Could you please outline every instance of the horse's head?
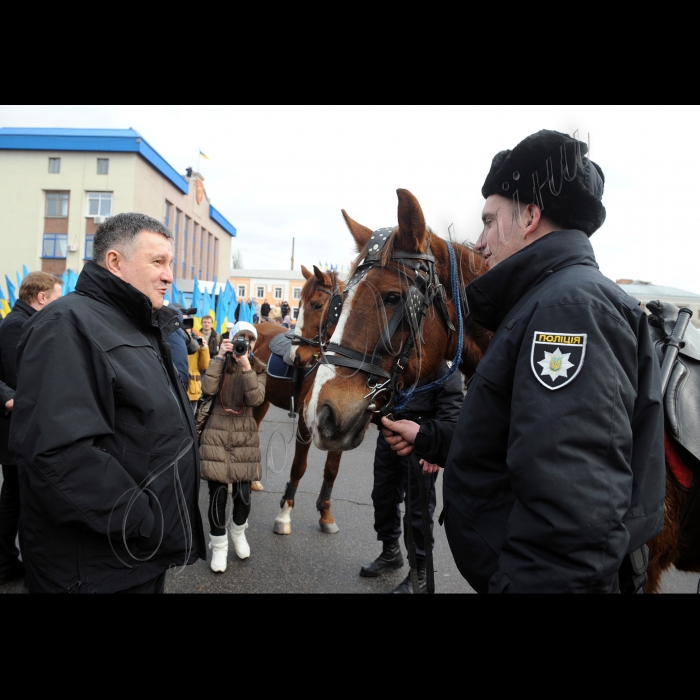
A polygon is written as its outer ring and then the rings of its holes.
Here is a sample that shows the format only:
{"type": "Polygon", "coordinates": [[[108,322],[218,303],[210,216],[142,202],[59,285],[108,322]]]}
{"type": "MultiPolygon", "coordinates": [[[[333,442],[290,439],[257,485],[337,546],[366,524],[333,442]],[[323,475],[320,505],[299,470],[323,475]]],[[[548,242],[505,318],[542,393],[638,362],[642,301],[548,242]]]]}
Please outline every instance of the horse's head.
{"type": "Polygon", "coordinates": [[[340,304],[340,297],[345,285],[339,281],[335,272],[325,273],[315,266],[312,273],[302,265],[301,269],[306,281],[301,291],[299,311],[294,333],[295,337],[290,354],[296,367],[309,367],[317,361],[323,348],[322,344],[327,343],[335,327],[334,317],[329,315],[331,301],[336,297],[336,304],[340,304]]]}
{"type": "MultiPolygon", "coordinates": [[[[346,223],[360,252],[348,283],[341,315],[306,405],[306,419],[318,448],[328,450],[349,450],[359,445],[371,420],[383,407],[394,405],[400,394],[435,374],[444,359],[453,360],[458,347],[459,318],[452,291],[450,255],[447,244],[428,229],[419,203],[409,191],[399,189],[398,227],[373,231],[355,222],[343,211],[346,223]]],[[[485,332],[461,315],[465,333],[462,371],[471,375],[488,342],[485,332]]],[[[452,272],[462,287],[476,276],[478,267],[471,247],[456,245],[455,263],[452,272]]]]}

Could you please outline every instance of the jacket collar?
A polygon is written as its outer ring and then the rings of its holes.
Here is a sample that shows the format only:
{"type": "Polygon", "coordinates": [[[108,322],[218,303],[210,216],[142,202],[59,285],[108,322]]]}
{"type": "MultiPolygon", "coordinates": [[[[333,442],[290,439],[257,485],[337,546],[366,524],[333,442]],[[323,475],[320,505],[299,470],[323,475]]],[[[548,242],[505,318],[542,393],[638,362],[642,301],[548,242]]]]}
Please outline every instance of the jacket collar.
{"type": "Polygon", "coordinates": [[[37,310],[32,307],[21,299],[17,299],[14,304],[12,308],[12,312],[21,311],[30,317],[37,313],[37,310]]]}
{"type": "Polygon", "coordinates": [[[523,296],[551,274],[572,265],[588,265],[598,267],[589,239],[584,232],[576,230],[565,230],[550,233],[506,259],[467,286],[466,291],[470,316],[478,323],[489,330],[496,331],[506,315],[523,296]]]}
{"type": "Polygon", "coordinates": [[[177,309],[164,306],[155,313],[149,298],[130,284],[125,282],[94,262],[87,261],[81,272],[75,288],[78,293],[86,295],[117,309],[140,327],[152,329],[154,326],[163,331],[172,327],[171,333],[174,329],[174,321],[178,315],[177,309]]]}

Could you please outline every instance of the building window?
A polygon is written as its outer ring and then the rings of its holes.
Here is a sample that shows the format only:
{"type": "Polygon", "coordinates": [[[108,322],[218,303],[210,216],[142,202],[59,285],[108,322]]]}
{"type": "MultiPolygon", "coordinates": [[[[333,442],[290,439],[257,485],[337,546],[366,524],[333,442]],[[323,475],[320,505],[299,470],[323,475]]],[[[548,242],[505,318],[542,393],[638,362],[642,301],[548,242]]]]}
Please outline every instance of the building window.
{"type": "Polygon", "coordinates": [[[280,300],[282,300],[283,288],[281,287],[274,287],[274,298],[280,300]]]}
{"type": "Polygon", "coordinates": [[[294,287],[293,290],[293,299],[295,300],[299,300],[301,296],[301,287],[294,287]]]}
{"type": "Polygon", "coordinates": [[[107,175],[109,172],[109,158],[97,158],[97,174],[103,175],[107,175]]]}
{"type": "Polygon", "coordinates": [[[257,286],[256,289],[256,297],[259,298],[264,298],[265,294],[265,287],[263,286],[257,286]]]}
{"type": "Polygon", "coordinates": [[[208,236],[208,232],[202,228],[200,234],[200,244],[199,267],[199,271],[198,273],[200,278],[202,278],[202,270],[203,270],[202,266],[204,255],[204,244],[205,236],[208,236]]]}
{"type": "Polygon", "coordinates": [[[60,164],[61,158],[49,158],[49,174],[60,174],[60,164]]]}
{"type": "Polygon", "coordinates": [[[52,234],[44,234],[43,242],[42,255],[43,258],[66,258],[67,244],[67,234],[52,234]]]}
{"type": "Polygon", "coordinates": [[[211,240],[213,235],[210,231],[207,240],[207,278],[213,277],[212,268],[211,245],[211,240]]]}
{"type": "Polygon", "coordinates": [[[68,217],[68,207],[69,197],[68,193],[47,193],[46,198],[46,217],[68,217]]]}
{"type": "Polygon", "coordinates": [[[85,247],[84,260],[92,260],[92,254],[94,235],[86,235],[85,243],[85,247]]]}
{"type": "Polygon", "coordinates": [[[180,227],[180,222],[182,214],[180,210],[176,208],[175,210],[174,231],[176,234],[179,233],[180,227]]]}
{"type": "Polygon", "coordinates": [[[88,192],[88,211],[87,216],[92,217],[101,216],[108,217],[112,215],[112,206],[113,194],[111,193],[97,192],[88,192]]]}
{"type": "Polygon", "coordinates": [[[166,200],[165,202],[164,215],[164,224],[168,227],[170,226],[170,222],[171,214],[172,204],[166,200]]]}
{"type": "Polygon", "coordinates": [[[244,285],[238,285],[237,290],[237,296],[240,298],[244,298],[246,295],[246,286],[244,285]]]}

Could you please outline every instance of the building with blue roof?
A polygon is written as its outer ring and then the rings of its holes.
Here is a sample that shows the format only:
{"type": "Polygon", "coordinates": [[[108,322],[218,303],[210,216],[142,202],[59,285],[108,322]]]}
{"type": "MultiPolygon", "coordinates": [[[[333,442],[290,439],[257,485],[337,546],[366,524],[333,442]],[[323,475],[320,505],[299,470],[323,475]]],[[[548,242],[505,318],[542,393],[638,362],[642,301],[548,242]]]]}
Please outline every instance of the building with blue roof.
{"type": "Polygon", "coordinates": [[[6,274],[11,278],[25,265],[31,270],[42,270],[59,276],[68,269],[78,272],[92,254],[92,240],[97,227],[108,217],[121,212],[137,211],[163,221],[175,235],[174,268],[176,283],[197,277],[203,280],[228,277],[230,268],[231,244],[237,230],[212,204],[207,196],[203,177],[190,169],[184,174],[179,173],[134,129],[82,129],[0,128],[0,247],[0,280],[6,274]]]}

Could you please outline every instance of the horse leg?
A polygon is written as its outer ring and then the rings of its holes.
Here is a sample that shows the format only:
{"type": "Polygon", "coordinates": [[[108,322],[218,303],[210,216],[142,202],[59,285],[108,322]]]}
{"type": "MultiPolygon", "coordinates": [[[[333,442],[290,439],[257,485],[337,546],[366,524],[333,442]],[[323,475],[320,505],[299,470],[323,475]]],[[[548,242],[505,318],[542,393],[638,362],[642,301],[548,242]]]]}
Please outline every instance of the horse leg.
{"type": "Polygon", "coordinates": [[[319,524],[323,532],[330,534],[338,533],[339,529],[331,512],[331,502],[330,502],[333,486],[338,473],[340,461],[342,453],[338,451],[329,451],[326,459],[324,471],[324,478],[320,494],[317,500],[316,506],[320,513],[319,524]]]}
{"type": "Polygon", "coordinates": [[[258,431],[263,420],[270,407],[270,401],[266,400],[258,406],[254,407],[253,412],[253,416],[255,420],[257,425],[258,431]]]}
{"type": "Polygon", "coordinates": [[[299,483],[307,468],[307,458],[311,442],[311,436],[301,413],[299,415],[294,457],[290,475],[290,479],[286,486],[285,491],[280,502],[281,510],[274,522],[273,530],[276,534],[287,535],[291,534],[291,512],[294,505],[294,498],[299,483]]]}

